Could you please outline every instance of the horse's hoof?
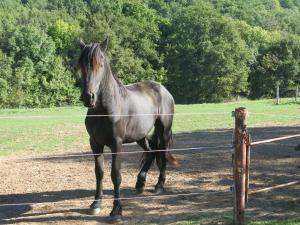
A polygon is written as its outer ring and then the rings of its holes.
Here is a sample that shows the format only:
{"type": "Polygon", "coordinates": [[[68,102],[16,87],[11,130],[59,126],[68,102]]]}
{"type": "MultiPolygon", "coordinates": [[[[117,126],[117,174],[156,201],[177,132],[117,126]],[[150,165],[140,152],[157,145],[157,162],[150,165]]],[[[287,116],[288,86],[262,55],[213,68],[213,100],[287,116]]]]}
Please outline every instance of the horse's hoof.
{"type": "Polygon", "coordinates": [[[154,189],[155,194],[160,194],[164,193],[164,188],[162,187],[155,187],[155,191],[154,189]]]}
{"type": "Polygon", "coordinates": [[[90,208],[89,210],[89,214],[92,215],[96,215],[100,213],[100,208],[90,208]]]}
{"type": "Polygon", "coordinates": [[[109,221],[108,222],[112,224],[114,224],[122,222],[122,216],[120,215],[112,215],[109,217],[109,221]]]}

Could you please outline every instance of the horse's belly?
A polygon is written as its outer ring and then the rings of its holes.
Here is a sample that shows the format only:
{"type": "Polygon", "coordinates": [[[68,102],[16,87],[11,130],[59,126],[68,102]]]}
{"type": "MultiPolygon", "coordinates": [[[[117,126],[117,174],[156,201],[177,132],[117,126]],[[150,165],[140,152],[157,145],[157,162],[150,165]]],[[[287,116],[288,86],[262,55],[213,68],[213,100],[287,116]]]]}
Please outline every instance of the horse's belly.
{"type": "Polygon", "coordinates": [[[127,127],[126,126],[125,141],[128,142],[133,142],[141,139],[145,137],[150,132],[154,125],[155,120],[151,118],[151,119],[144,118],[143,120],[142,118],[136,122],[132,123],[134,122],[129,123],[127,127]]]}

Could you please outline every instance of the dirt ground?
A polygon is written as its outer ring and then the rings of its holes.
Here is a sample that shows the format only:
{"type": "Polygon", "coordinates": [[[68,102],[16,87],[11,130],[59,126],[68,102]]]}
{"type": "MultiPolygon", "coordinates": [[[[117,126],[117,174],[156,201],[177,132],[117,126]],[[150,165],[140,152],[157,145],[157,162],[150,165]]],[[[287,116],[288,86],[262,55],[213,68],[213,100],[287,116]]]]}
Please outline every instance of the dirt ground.
{"type": "MultiPolygon", "coordinates": [[[[64,159],[51,158],[30,160],[0,161],[0,204],[33,203],[28,205],[10,206],[0,206],[0,224],[107,224],[110,211],[112,207],[112,201],[105,200],[100,214],[96,216],[87,215],[87,210],[93,198],[95,189],[94,166],[93,157],[83,157],[79,158],[69,157],[64,159]]],[[[216,149],[204,149],[199,151],[177,152],[173,155],[179,160],[181,166],[177,168],[168,167],[166,186],[166,194],[202,192],[207,194],[197,196],[156,199],[123,200],[123,224],[173,224],[179,221],[190,220],[199,220],[199,224],[227,224],[231,222],[233,203],[232,196],[229,190],[232,183],[231,150],[224,147],[220,147],[216,149]],[[222,191],[219,193],[208,194],[210,191],[222,191]]],[[[251,148],[251,162],[250,189],[252,190],[297,180],[300,180],[300,151],[294,151],[294,146],[300,143],[300,137],[287,140],[255,146],[251,148]]],[[[272,218],[281,219],[300,215],[300,185],[296,185],[269,192],[251,195],[247,208],[247,220],[272,218]]],[[[204,146],[226,146],[231,144],[232,130],[217,130],[204,132],[184,133],[175,135],[175,148],[182,148],[204,146]]],[[[130,197],[137,196],[134,189],[139,166],[140,154],[123,155],[121,197],[130,197]]],[[[300,133],[300,127],[266,127],[250,129],[253,141],[286,135],[300,133]]],[[[142,196],[152,195],[158,176],[156,165],[154,164],[147,178],[146,188],[142,196]]],[[[104,194],[112,197],[112,183],[110,179],[110,156],[105,156],[104,194]]],[[[141,150],[136,146],[124,146],[124,151],[141,150]]],[[[86,152],[86,150],[73,150],[70,154],[86,152]]],[[[55,154],[66,154],[66,152],[56,152],[55,154]]]]}

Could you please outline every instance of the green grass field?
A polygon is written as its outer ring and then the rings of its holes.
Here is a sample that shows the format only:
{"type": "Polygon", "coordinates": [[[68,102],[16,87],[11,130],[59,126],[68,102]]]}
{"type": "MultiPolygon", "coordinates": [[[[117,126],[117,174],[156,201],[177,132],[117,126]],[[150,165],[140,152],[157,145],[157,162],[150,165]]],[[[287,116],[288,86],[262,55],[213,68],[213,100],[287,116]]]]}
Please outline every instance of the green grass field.
{"type": "MultiPolygon", "coordinates": [[[[59,108],[23,109],[0,109],[0,128],[1,132],[0,141],[0,155],[12,155],[21,154],[25,152],[32,152],[37,153],[43,151],[49,152],[58,150],[65,151],[88,150],[88,137],[84,125],[84,121],[86,110],[84,107],[63,107],[59,108]]],[[[258,101],[244,101],[214,104],[176,105],[176,112],[173,129],[174,133],[187,132],[192,132],[204,130],[213,130],[233,127],[233,119],[230,113],[237,107],[246,107],[250,113],[247,123],[249,127],[295,125],[300,124],[300,104],[296,103],[291,100],[286,100],[279,105],[275,105],[272,100],[262,100],[258,101]],[[185,113],[200,113],[200,115],[181,115],[185,113]]]]}

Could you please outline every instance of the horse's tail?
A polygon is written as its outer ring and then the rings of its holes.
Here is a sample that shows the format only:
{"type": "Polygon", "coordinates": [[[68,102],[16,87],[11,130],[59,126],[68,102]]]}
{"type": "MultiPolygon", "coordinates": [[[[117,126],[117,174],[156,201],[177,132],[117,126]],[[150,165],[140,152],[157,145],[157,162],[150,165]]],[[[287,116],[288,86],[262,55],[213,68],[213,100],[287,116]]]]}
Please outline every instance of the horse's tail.
{"type": "Polygon", "coordinates": [[[179,166],[179,164],[177,160],[176,160],[168,149],[172,147],[173,145],[173,139],[172,130],[170,129],[168,135],[167,133],[167,137],[163,138],[164,134],[160,134],[157,127],[156,126],[153,134],[149,140],[149,144],[151,149],[154,150],[165,150],[163,151],[158,151],[154,152],[155,154],[156,160],[157,162],[161,162],[162,158],[165,157],[166,161],[171,165],[175,166],[179,166]]]}

